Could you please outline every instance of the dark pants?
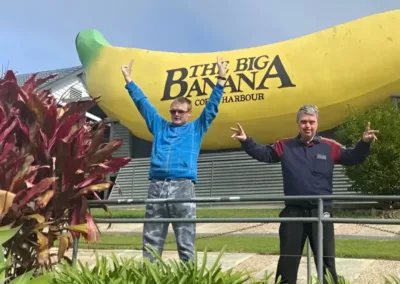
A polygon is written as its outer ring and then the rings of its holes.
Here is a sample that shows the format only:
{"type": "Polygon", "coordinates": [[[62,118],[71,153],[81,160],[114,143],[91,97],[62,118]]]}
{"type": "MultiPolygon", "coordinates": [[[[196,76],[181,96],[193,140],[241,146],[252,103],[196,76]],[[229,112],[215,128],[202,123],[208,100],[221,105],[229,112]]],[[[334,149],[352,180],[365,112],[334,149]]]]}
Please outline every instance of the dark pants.
{"type": "MultiPolygon", "coordinates": [[[[304,223],[300,223],[284,222],[286,223],[281,223],[279,231],[280,243],[280,257],[278,263],[276,275],[276,281],[280,275],[282,283],[296,284],[297,278],[298,270],[304,245],[307,237],[309,238],[311,248],[314,254],[314,259],[317,266],[317,259],[316,257],[318,249],[317,244],[317,228],[318,224],[316,222],[304,223]]],[[[335,250],[334,227],[333,223],[323,222],[323,264],[324,274],[328,268],[337,284],[337,275],[335,265],[335,250]]],[[[284,208],[279,216],[284,218],[291,217],[318,217],[318,208],[306,208],[298,206],[291,206],[289,205],[284,208]]],[[[324,213],[327,212],[332,216],[332,208],[324,208],[324,213]]],[[[323,283],[327,283],[325,279],[323,283]]]]}
{"type": "MultiPolygon", "coordinates": [[[[189,180],[174,180],[170,181],[156,180],[152,180],[149,187],[148,196],[149,199],[166,198],[172,198],[187,199],[195,197],[195,187],[193,182],[189,180]]],[[[148,203],[146,206],[145,218],[183,218],[192,219],[196,218],[196,203],[148,203]]],[[[194,252],[196,228],[196,223],[171,223],[175,234],[179,256],[182,261],[186,262],[191,259],[194,260],[194,252]]],[[[163,248],[168,231],[169,223],[144,223],[143,232],[143,256],[154,262],[152,254],[147,251],[146,247],[151,247],[156,250],[159,255],[162,256],[163,248]]]]}

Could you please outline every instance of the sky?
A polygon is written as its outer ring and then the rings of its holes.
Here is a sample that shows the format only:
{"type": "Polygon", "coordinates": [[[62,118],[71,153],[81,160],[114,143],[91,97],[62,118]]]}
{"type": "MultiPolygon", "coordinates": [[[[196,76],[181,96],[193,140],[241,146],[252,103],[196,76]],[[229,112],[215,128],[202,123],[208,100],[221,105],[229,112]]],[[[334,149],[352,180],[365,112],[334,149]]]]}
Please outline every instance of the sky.
{"type": "Polygon", "coordinates": [[[170,0],[88,0],[38,0],[34,1],[16,0],[2,3],[0,11],[0,68],[11,69],[20,74],[77,66],[81,65],[75,49],[75,36],[83,29],[98,29],[112,46],[132,47],[175,52],[209,52],[238,49],[275,43],[311,33],[366,16],[400,8],[400,0],[340,0],[332,1],[310,0],[170,0]]]}

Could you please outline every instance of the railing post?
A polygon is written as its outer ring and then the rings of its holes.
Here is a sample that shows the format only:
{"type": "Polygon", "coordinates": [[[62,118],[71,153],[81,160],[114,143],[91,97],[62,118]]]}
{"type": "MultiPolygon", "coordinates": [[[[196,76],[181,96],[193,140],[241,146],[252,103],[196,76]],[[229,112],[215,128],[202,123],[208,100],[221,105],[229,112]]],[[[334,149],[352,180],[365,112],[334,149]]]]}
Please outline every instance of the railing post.
{"type": "Polygon", "coordinates": [[[311,249],[309,239],[308,237],[306,241],[307,243],[307,249],[306,247],[307,253],[307,284],[312,283],[310,282],[311,278],[311,249]]]}
{"type": "Polygon", "coordinates": [[[73,244],[72,261],[72,265],[75,266],[76,264],[78,251],[78,247],[79,239],[77,237],[73,237],[73,244]]]}
{"type": "MultiPolygon", "coordinates": [[[[133,189],[135,186],[135,166],[133,166],[132,177],[132,184],[131,197],[133,200],[134,196],[134,189],[133,189]]],[[[122,194],[122,191],[121,192],[122,194]]]]}
{"type": "Polygon", "coordinates": [[[318,278],[320,282],[320,283],[324,283],[323,280],[324,280],[323,261],[323,224],[322,220],[323,212],[323,201],[320,197],[320,199],[318,199],[318,224],[317,241],[318,239],[317,248],[318,246],[317,253],[317,268],[318,278]]]}
{"type": "MultiPolygon", "coordinates": [[[[214,161],[212,161],[211,174],[211,179],[210,194],[210,198],[213,197],[213,190],[214,174],[214,161]]],[[[209,206],[210,208],[214,206],[213,205],[212,203],[209,203],[209,206]]]]}

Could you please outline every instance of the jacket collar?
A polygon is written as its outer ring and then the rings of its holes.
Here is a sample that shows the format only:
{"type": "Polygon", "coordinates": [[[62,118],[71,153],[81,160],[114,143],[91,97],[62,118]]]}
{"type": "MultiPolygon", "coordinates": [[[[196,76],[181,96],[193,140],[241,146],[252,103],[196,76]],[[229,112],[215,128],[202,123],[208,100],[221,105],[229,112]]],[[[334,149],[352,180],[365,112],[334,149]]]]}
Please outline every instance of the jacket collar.
{"type": "Polygon", "coordinates": [[[317,132],[313,138],[313,139],[308,142],[305,142],[301,140],[301,137],[299,133],[296,137],[296,141],[300,144],[308,146],[311,146],[317,143],[320,143],[321,139],[321,137],[318,132],[317,132]]]}

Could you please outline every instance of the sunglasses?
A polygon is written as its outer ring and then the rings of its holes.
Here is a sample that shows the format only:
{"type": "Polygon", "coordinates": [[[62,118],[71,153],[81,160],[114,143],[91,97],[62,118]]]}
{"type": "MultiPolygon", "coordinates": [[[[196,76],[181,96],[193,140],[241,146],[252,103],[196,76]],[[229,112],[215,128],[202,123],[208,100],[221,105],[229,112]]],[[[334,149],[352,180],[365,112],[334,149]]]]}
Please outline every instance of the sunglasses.
{"type": "Polygon", "coordinates": [[[186,111],[178,109],[179,110],[169,110],[170,114],[175,114],[175,113],[179,114],[183,114],[189,111],[186,111]]]}

